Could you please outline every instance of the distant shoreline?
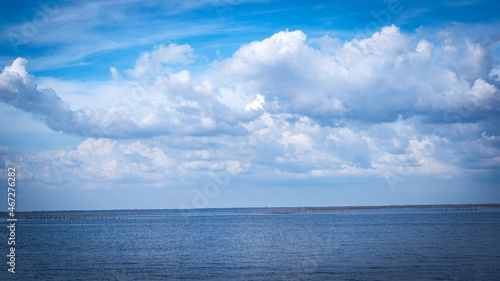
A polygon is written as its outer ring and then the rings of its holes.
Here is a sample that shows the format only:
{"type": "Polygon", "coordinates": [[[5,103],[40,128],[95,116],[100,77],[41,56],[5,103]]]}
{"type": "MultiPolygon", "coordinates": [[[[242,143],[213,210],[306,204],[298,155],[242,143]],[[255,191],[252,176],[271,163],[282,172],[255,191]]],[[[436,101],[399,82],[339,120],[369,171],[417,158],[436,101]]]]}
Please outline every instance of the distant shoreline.
{"type": "Polygon", "coordinates": [[[288,207],[274,208],[260,208],[259,211],[265,213],[287,213],[310,212],[328,212],[341,211],[364,210],[394,209],[417,209],[427,211],[474,211],[478,208],[499,208],[500,204],[492,203],[487,204],[449,204],[427,205],[393,205],[371,206],[356,206],[322,207],[300,207],[292,208],[288,207]]]}
{"type": "MultiPolygon", "coordinates": [[[[359,210],[403,209],[415,209],[423,211],[476,211],[480,208],[500,208],[500,204],[496,203],[490,203],[488,204],[439,204],[417,205],[392,205],[370,206],[351,206],[307,207],[250,207],[228,208],[211,208],[189,209],[138,209],[106,210],[75,210],[53,211],[24,211],[15,213],[16,218],[27,220],[98,220],[119,219],[124,216],[135,215],[163,215],[171,213],[190,211],[196,211],[231,210],[236,213],[282,214],[291,213],[313,213],[336,212],[345,212],[359,210]]],[[[8,212],[0,212],[0,219],[8,219],[8,212]]]]}

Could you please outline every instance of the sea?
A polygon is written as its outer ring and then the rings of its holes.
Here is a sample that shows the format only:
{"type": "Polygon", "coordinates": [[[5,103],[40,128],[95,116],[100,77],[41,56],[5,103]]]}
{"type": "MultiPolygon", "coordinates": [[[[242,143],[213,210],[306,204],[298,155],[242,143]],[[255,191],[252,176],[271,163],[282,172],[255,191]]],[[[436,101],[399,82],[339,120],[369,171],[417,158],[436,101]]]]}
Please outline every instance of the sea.
{"type": "Polygon", "coordinates": [[[339,211],[331,212],[273,212],[251,209],[148,210],[114,211],[107,212],[107,218],[75,216],[70,219],[26,219],[16,221],[15,238],[15,274],[8,271],[9,252],[7,220],[2,220],[0,250],[3,260],[0,270],[0,280],[259,280],[500,280],[500,208],[479,208],[472,210],[444,210],[392,209],[339,211]]]}

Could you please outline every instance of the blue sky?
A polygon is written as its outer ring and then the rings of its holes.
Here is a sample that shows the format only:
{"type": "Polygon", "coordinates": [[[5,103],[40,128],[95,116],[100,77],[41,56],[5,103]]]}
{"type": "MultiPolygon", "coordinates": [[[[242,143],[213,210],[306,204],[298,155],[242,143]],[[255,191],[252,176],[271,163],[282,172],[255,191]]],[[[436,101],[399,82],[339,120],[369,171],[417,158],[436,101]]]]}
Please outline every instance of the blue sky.
{"type": "Polygon", "coordinates": [[[0,16],[0,164],[18,166],[18,208],[25,210],[295,206],[466,203],[500,202],[500,65],[499,4],[495,1],[88,1],[43,0],[5,3],[0,16]]]}

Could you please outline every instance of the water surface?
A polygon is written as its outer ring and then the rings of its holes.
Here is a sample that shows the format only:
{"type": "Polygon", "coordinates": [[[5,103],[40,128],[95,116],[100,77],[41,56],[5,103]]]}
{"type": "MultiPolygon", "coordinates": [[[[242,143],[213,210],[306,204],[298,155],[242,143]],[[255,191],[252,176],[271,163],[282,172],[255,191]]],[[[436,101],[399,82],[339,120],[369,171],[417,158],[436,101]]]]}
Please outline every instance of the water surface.
{"type": "MultiPolygon", "coordinates": [[[[347,212],[273,214],[250,212],[236,212],[232,209],[216,209],[181,211],[166,210],[147,215],[138,212],[113,220],[26,220],[17,222],[16,274],[8,273],[5,261],[0,271],[0,280],[500,280],[500,209],[468,211],[371,210],[362,210],[347,212]]],[[[8,252],[6,227],[2,227],[4,258],[8,252]]]]}

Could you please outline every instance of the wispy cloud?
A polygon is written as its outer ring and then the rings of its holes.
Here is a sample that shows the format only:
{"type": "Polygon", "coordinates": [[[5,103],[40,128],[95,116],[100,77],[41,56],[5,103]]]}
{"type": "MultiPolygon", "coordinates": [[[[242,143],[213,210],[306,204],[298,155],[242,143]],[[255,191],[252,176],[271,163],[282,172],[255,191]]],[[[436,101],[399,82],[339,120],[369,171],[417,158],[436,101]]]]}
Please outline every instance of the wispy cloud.
{"type": "MultiPolygon", "coordinates": [[[[88,1],[84,3],[72,3],[61,5],[55,1],[54,14],[44,14],[46,18],[42,25],[35,25],[36,22],[22,22],[5,26],[1,34],[1,42],[5,44],[14,44],[15,49],[28,47],[33,49],[32,55],[39,53],[32,61],[35,70],[55,69],[78,65],[87,62],[93,55],[145,45],[152,45],[157,42],[168,42],[174,40],[196,36],[221,33],[224,26],[218,18],[214,8],[220,1],[149,1],[145,4],[141,1],[88,1]],[[213,15],[204,20],[200,20],[195,23],[186,24],[186,20],[180,14],[201,10],[205,13],[213,15]],[[51,46],[50,50],[39,52],[47,46],[51,46]]],[[[238,5],[243,1],[223,1],[224,5],[238,5]]],[[[39,12],[44,13],[43,7],[38,7],[39,12]]],[[[19,54],[10,50],[13,55],[19,54]]]]}

